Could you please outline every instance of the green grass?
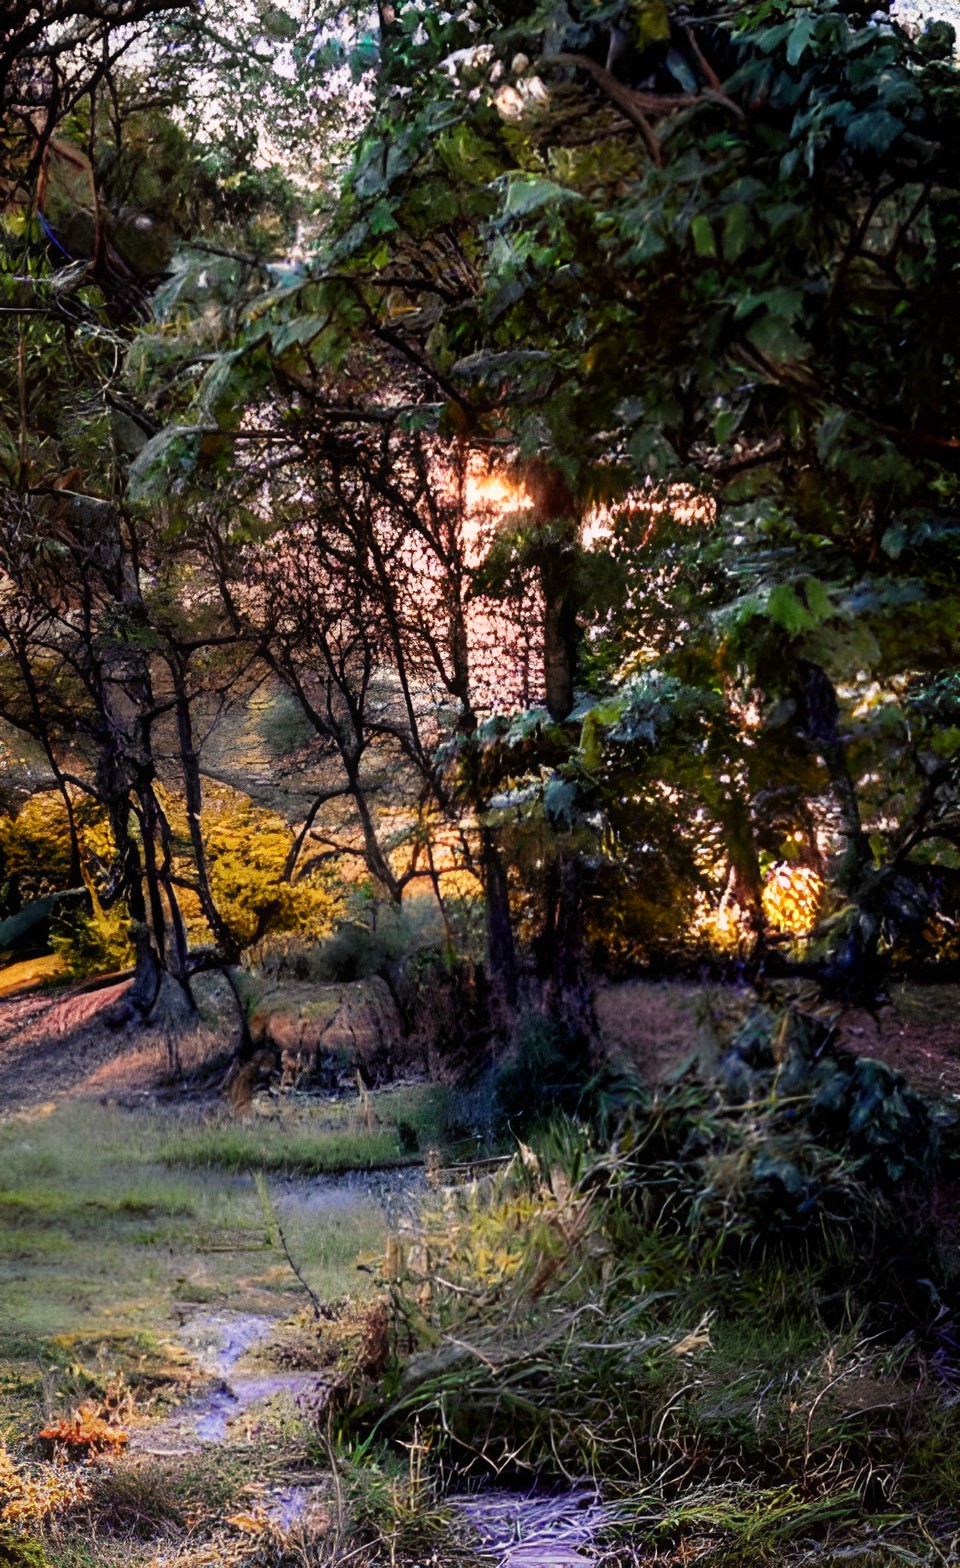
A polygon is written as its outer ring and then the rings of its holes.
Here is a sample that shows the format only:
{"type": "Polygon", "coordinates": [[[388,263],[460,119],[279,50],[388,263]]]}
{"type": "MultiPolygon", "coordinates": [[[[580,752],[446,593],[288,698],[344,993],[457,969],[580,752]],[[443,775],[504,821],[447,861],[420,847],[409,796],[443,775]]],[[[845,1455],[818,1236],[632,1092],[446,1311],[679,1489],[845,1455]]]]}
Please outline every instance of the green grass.
{"type": "Polygon", "coordinates": [[[402,1154],[395,1131],[383,1129],[332,1131],[321,1134],[305,1131],[225,1125],[178,1132],[163,1143],[160,1150],[162,1158],[171,1165],[185,1167],[214,1167],[237,1173],[259,1170],[308,1176],[343,1173],[349,1171],[386,1169],[416,1163],[416,1156],[402,1154]]]}
{"type": "MultiPolygon", "coordinates": [[[[301,1177],[401,1165],[416,1157],[401,1151],[398,1122],[405,1122],[425,1144],[440,1130],[444,1104],[434,1091],[407,1089],[372,1097],[378,1124],[367,1128],[359,1101],[301,1102],[275,1119],[241,1123],[118,1109],[84,1103],[65,1104],[51,1114],[0,1122],[0,1351],[65,1333],[135,1334],[170,1324],[178,1303],[214,1304],[270,1313],[302,1300],[302,1290],[283,1258],[252,1177],[255,1170],[301,1177]]],[[[298,1264],[317,1293],[328,1299],[363,1291],[370,1277],[356,1271],[356,1259],[381,1251],[387,1229],[380,1207],[362,1191],[340,1196],[329,1213],[316,1209],[306,1216],[284,1211],[284,1233],[298,1264]]]]}
{"type": "MultiPolygon", "coordinates": [[[[179,1321],[195,1312],[235,1309],[283,1319],[309,1305],[277,1236],[280,1221],[287,1247],[313,1290],[325,1302],[368,1293],[373,1277],[356,1266],[383,1254],[387,1226],[382,1207],[359,1183],[335,1183],[319,1202],[316,1187],[297,1189],[296,1180],[322,1173],[410,1163],[410,1142],[429,1144],[442,1130],[443,1096],[411,1088],[372,1098],[375,1126],[357,1099],[284,1104],[275,1119],[246,1123],[79,1103],[0,1123],[0,1441],[23,1460],[35,1463],[35,1433],[45,1420],[105,1391],[120,1378],[140,1407],[162,1411],[182,1396],[179,1367],[170,1349],[179,1321]]],[[[188,1464],[163,1461],[98,1470],[90,1506],[51,1521],[44,1535],[45,1561],[53,1568],[128,1568],[155,1562],[158,1543],[168,1541],[171,1550],[245,1505],[244,1485],[310,1465],[302,1416],[282,1412],[260,1417],[254,1440],[193,1454],[188,1464]]]]}
{"type": "MultiPolygon", "coordinates": [[[[719,1568],[801,1564],[814,1549],[825,1566],[889,1541],[891,1561],[920,1543],[917,1533],[960,1511],[960,1409],[942,1400],[914,1345],[884,1348],[864,1328],[855,1306],[838,1321],[825,1287],[851,1264],[839,1242],[801,1259],[772,1250],[730,1256],[653,1184],[623,1156],[588,1151],[562,1127],[545,1144],[551,1157],[534,1173],[527,1162],[436,1201],[420,1245],[408,1236],[391,1252],[392,1358],[384,1387],[358,1382],[359,1407],[342,1415],[344,1436],[355,1440],[341,1467],[352,1541],[372,1540],[371,1562],[469,1561],[472,1553],[442,1503],[441,1471],[408,1472],[417,1445],[474,1474],[479,1454],[553,1481],[594,1472],[613,1504],[608,1561],[630,1563],[638,1539],[647,1555],[719,1568]]],[[[224,1307],[284,1316],[307,1303],[280,1245],[276,1226],[312,1287],[324,1301],[359,1294],[372,1280],[356,1263],[384,1256],[385,1217],[358,1182],[297,1186],[319,1172],[403,1160],[411,1145],[449,1147],[458,1108],[443,1091],[419,1087],[372,1096],[375,1125],[359,1100],[289,1101],[273,1117],[241,1122],[78,1104],[0,1124],[0,1440],[26,1456],[41,1417],[101,1394],[119,1372],[142,1403],[176,1398],[176,1372],[167,1348],[177,1317],[224,1307]]],[[[51,1524],[44,1543],[50,1568],[137,1568],[215,1528],[249,1482],[326,1464],[326,1452],[293,1412],[272,1412],[250,1442],[217,1447],[180,1465],[159,1459],[138,1471],[104,1467],[90,1505],[51,1524]]]]}
{"type": "Polygon", "coordinates": [[[358,1098],[296,1104],[276,1118],[240,1122],[226,1118],[201,1124],[181,1123],[158,1144],[157,1155],[173,1167],[211,1166],[234,1172],[268,1171],[310,1176],[360,1170],[392,1169],[417,1162],[422,1150],[448,1144],[449,1095],[439,1086],[420,1085],[379,1092],[369,1098],[375,1120],[371,1126],[358,1098]]]}

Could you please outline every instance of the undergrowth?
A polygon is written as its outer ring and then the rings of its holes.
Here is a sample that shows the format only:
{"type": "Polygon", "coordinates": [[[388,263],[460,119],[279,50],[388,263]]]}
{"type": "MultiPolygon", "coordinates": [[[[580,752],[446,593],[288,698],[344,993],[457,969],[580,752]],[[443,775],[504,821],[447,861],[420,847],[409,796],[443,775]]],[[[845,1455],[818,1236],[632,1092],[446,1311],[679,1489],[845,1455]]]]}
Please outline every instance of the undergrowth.
{"type": "Polygon", "coordinates": [[[654,1094],[623,1078],[592,1086],[592,1121],[557,1118],[490,1177],[440,1191],[420,1223],[392,1240],[382,1272],[390,1343],[383,1372],[341,1416],[344,1438],[372,1460],[395,1444],[423,1443],[436,1474],[467,1485],[497,1476],[513,1485],[562,1485],[591,1476],[609,1501],[608,1546],[613,1555],[641,1533],[651,1553],[726,1567],[798,1560],[803,1551],[848,1554],[873,1542],[886,1560],[925,1561],[929,1543],[960,1531],[960,1405],[955,1396],[954,1284],[922,1219],[937,1161],[937,1133],[925,1108],[895,1077],[832,1054],[825,1034],[809,1022],[772,1019],[739,1042],[728,1062],[718,1084],[692,1083],[654,1094]]]}

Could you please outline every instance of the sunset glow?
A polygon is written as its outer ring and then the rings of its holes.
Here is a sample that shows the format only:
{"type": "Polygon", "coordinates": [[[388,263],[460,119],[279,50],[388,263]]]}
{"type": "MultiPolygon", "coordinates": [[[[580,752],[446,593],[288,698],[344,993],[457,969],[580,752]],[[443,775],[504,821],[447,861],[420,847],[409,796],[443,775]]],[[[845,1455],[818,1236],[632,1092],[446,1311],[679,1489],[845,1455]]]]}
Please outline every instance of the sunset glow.
{"type": "Polygon", "coordinates": [[[532,505],[531,499],[522,486],[518,486],[501,473],[479,471],[474,469],[466,477],[465,498],[468,509],[490,508],[502,511],[526,510],[532,505]]]}

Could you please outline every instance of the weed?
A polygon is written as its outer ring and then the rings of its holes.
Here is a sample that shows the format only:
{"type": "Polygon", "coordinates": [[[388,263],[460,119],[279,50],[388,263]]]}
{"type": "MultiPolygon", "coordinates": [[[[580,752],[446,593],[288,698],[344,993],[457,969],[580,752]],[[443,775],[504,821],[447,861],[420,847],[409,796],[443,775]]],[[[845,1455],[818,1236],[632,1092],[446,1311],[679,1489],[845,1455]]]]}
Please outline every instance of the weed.
{"type": "Polygon", "coordinates": [[[742,1100],[694,1083],[652,1095],[624,1083],[608,1094],[604,1137],[571,1120],[554,1121],[492,1177],[440,1192],[419,1226],[393,1240],[381,1274],[389,1305],[390,1357],[382,1380],[362,1389],[342,1428],[373,1443],[423,1441],[437,1466],[461,1474],[529,1475],[545,1480],[594,1476],[612,1503],[611,1565],[637,1530],[664,1561],[696,1561],[718,1568],[791,1561],[807,1542],[844,1554],[883,1530],[892,1561],[926,1533],[960,1529],[960,1411],[940,1376],[950,1368],[950,1282],[931,1238],[912,1219],[931,1166],[920,1142],[898,1162],[896,1144],[905,1120],[922,1130],[926,1112],[880,1075],[845,1074],[840,1098],[822,1061],[817,1086],[854,1121],[861,1088],[875,1106],[875,1126],[857,1123],[856,1142],[832,1129],[825,1138],[801,1090],[742,1100]],[[890,1200],[892,1181],[902,1181],[899,1205],[890,1200]]]}
{"type": "Polygon", "coordinates": [[[428,1449],[415,1429],[406,1454],[401,1458],[382,1446],[348,1451],[339,1461],[345,1522],[353,1551],[365,1546],[364,1560],[370,1564],[434,1564],[449,1568],[476,1563],[464,1522],[444,1499],[436,1476],[428,1464],[428,1449]]]}

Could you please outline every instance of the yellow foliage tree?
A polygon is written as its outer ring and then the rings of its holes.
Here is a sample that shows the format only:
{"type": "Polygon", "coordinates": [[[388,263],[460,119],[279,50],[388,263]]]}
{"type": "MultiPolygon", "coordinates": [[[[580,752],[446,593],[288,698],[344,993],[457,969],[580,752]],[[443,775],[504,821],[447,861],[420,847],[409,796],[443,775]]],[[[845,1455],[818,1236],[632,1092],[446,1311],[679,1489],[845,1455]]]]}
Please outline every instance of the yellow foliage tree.
{"type": "Polygon", "coordinates": [[[300,932],[317,940],[329,934],[344,911],[342,891],[334,873],[318,869],[293,882],[284,874],[294,835],[282,817],[258,807],[248,799],[232,793],[209,798],[205,804],[204,839],[209,865],[210,889],[225,922],[241,946],[247,947],[269,932],[300,932]]]}
{"type": "Polygon", "coordinates": [[[7,877],[16,877],[24,901],[67,887],[70,880],[71,848],[68,822],[62,796],[57,791],[45,791],[29,798],[14,817],[0,817],[0,852],[4,859],[7,877]]]}

